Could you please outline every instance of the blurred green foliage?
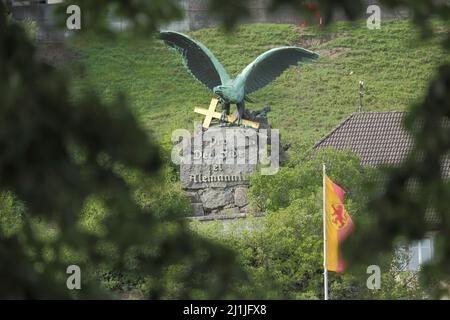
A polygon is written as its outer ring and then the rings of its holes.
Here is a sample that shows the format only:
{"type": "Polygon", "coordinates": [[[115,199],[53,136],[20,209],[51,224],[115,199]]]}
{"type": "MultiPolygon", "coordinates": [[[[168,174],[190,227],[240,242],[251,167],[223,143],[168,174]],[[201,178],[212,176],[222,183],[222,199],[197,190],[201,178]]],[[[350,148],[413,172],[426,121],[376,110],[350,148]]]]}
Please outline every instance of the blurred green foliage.
{"type": "MultiPolygon", "coordinates": [[[[92,270],[115,272],[112,277],[105,276],[104,284],[114,289],[117,277],[133,284],[136,278],[144,279],[143,296],[149,298],[218,298],[239,297],[251,291],[233,252],[219,243],[206,240],[190,231],[182,215],[186,203],[179,194],[160,192],[154,200],[145,200],[146,183],[162,186],[166,181],[157,175],[161,164],[161,151],[139,126],[122,95],[107,105],[93,93],[84,94],[76,103],[68,98],[67,75],[36,60],[34,47],[22,28],[15,23],[7,22],[4,4],[0,3],[0,181],[2,218],[0,232],[0,298],[35,298],[106,297],[92,270]],[[67,264],[79,264],[83,269],[83,291],[69,292],[65,286],[67,264]],[[161,201],[174,201],[172,206],[161,206],[161,201]]],[[[363,253],[391,249],[394,240],[402,234],[409,239],[419,239],[427,229],[423,221],[427,209],[432,208],[440,218],[437,238],[436,261],[427,272],[447,281],[450,274],[450,217],[448,209],[449,185],[441,176],[439,162],[449,150],[449,127],[441,124],[449,118],[449,67],[447,63],[430,86],[429,93],[422,103],[413,109],[407,123],[415,138],[416,147],[404,166],[389,171],[382,190],[370,203],[375,224],[368,223],[354,255],[364,257],[363,253]],[[417,197],[408,191],[408,181],[418,182],[417,197]]],[[[294,182],[293,191],[281,196],[284,189],[280,186],[264,195],[265,191],[256,189],[257,205],[270,210],[278,209],[280,218],[268,218],[276,227],[258,235],[261,240],[237,259],[242,259],[251,277],[262,282],[266,275],[271,276],[287,296],[293,290],[293,297],[306,298],[318,297],[317,284],[320,276],[317,272],[318,255],[310,250],[310,246],[318,246],[317,234],[312,235],[318,196],[294,182]],[[290,256],[292,249],[303,247],[306,257],[290,256]],[[297,267],[302,261],[306,261],[303,270],[297,267]],[[303,219],[296,219],[299,210],[303,219]]],[[[112,16],[127,19],[131,26],[130,30],[148,36],[162,24],[182,15],[176,1],[89,1],[79,0],[72,3],[83,6],[83,30],[113,32],[106,18],[112,16]]],[[[424,36],[432,36],[429,20],[435,16],[447,22],[450,10],[446,1],[382,0],[383,5],[411,8],[414,21],[422,27],[424,36]]],[[[249,12],[242,8],[243,1],[232,1],[225,7],[225,1],[213,0],[210,7],[223,18],[226,27],[230,27],[249,12]]],[[[338,1],[320,0],[320,5],[327,19],[335,9],[343,9],[352,19],[361,11],[362,1],[344,0],[338,1]]],[[[304,11],[303,1],[273,0],[273,8],[284,2],[304,11]]],[[[346,283],[332,280],[337,292],[350,288],[346,283]]],[[[353,183],[336,171],[336,176],[342,184],[353,183]]],[[[448,50],[450,34],[444,43],[448,50]]],[[[348,210],[357,211],[351,202],[348,210]]],[[[265,183],[255,180],[256,187],[265,183]]]]}
{"type": "Polygon", "coordinates": [[[104,104],[93,92],[87,92],[74,102],[69,98],[66,75],[36,59],[35,48],[19,25],[6,19],[4,8],[0,2],[0,94],[1,98],[0,119],[0,181],[2,212],[2,225],[0,236],[0,298],[86,298],[111,296],[99,286],[95,271],[109,270],[126,277],[131,273],[135,276],[145,278],[150,283],[145,293],[146,298],[164,298],[168,289],[161,280],[174,264],[184,266],[174,277],[180,288],[172,298],[187,298],[206,297],[213,298],[236,297],[232,282],[246,280],[236,263],[232,252],[219,245],[214,245],[189,231],[183,218],[187,208],[187,201],[180,193],[164,187],[164,180],[159,173],[161,165],[161,150],[139,126],[124,97],[119,95],[112,103],[104,104]],[[69,291],[66,286],[66,268],[72,264],[80,265],[82,272],[82,291],[69,291]],[[8,225],[17,225],[20,230],[16,231],[8,225]]]}
{"type": "Polygon", "coordinates": [[[373,222],[361,231],[351,241],[351,254],[356,263],[369,260],[371,252],[381,252],[391,250],[395,242],[400,236],[410,241],[422,239],[426,233],[433,231],[435,239],[434,259],[423,268],[422,279],[429,287],[434,289],[433,293],[435,297],[449,296],[450,270],[450,185],[448,168],[450,156],[450,65],[445,65],[440,68],[438,76],[432,81],[427,95],[422,102],[413,106],[405,121],[406,129],[411,133],[415,143],[411,152],[405,161],[400,166],[384,169],[381,174],[382,177],[372,184],[372,191],[368,200],[367,207],[373,217],[373,222]]]}

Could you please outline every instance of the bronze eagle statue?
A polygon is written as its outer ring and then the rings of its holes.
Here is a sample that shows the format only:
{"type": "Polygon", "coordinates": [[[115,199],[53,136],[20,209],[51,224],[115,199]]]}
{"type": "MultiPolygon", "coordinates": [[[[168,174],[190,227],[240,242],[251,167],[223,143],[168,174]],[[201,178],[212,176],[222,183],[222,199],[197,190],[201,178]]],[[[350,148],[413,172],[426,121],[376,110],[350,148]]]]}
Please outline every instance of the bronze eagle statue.
{"type": "Polygon", "coordinates": [[[300,63],[304,63],[313,61],[319,58],[318,54],[303,48],[290,46],[274,48],[263,53],[252,62],[234,79],[230,77],[222,65],[210,50],[201,43],[182,33],[171,31],[160,31],[160,37],[169,47],[174,49],[182,56],[184,64],[190,73],[199,81],[211,90],[217,97],[223,106],[222,122],[230,111],[230,104],[233,103],[237,105],[238,112],[237,123],[240,125],[245,109],[245,101],[252,102],[248,95],[268,85],[278,77],[287,69],[291,66],[296,66],[300,63]]]}

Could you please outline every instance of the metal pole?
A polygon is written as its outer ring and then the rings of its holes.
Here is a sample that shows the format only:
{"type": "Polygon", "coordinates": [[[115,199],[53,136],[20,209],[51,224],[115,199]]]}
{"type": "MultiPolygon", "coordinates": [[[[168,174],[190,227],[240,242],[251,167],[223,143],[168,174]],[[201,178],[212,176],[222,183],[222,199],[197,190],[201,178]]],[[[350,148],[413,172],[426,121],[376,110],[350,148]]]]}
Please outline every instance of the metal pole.
{"type": "Polygon", "coordinates": [[[326,167],[324,163],[323,166],[323,244],[324,266],[324,300],[328,300],[328,280],[327,259],[327,229],[326,208],[326,167]]]}
{"type": "Polygon", "coordinates": [[[360,101],[359,108],[358,112],[362,112],[363,108],[363,98],[365,89],[364,88],[364,83],[363,81],[359,81],[359,93],[360,101]]]}

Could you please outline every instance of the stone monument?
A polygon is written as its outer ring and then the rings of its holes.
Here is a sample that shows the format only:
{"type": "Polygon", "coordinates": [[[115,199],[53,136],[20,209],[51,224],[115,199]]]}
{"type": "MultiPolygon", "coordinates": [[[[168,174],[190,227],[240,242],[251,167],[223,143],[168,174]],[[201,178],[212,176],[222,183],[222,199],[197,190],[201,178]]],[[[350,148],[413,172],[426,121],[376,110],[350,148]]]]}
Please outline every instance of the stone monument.
{"type": "Polygon", "coordinates": [[[195,112],[205,116],[203,124],[196,127],[193,139],[187,130],[178,129],[171,138],[176,145],[171,159],[180,164],[180,179],[183,188],[191,198],[195,215],[207,215],[221,212],[244,213],[250,209],[248,197],[249,177],[259,169],[263,175],[277,173],[280,156],[279,131],[270,129],[266,117],[269,107],[254,113],[245,108],[245,102],[253,102],[249,95],[269,84],[290,67],[318,59],[318,54],[299,47],[282,47],[270,49],[259,56],[245,68],[236,78],[232,79],[212,52],[201,43],[181,33],[172,31],[162,31],[159,36],[164,43],[181,55],[185,66],[194,78],[203,84],[215,94],[208,109],[195,108],[195,112]],[[234,114],[230,114],[230,108],[233,103],[238,107],[234,114]],[[222,112],[215,111],[219,104],[222,108],[222,112]]]}
{"type": "Polygon", "coordinates": [[[222,213],[246,213],[250,211],[248,195],[249,179],[263,163],[263,158],[269,159],[268,155],[263,155],[267,145],[267,130],[257,130],[250,128],[211,126],[206,132],[198,125],[192,141],[189,157],[191,161],[182,161],[180,165],[180,180],[183,188],[191,199],[193,207],[193,212],[195,216],[222,213]]]}
{"type": "Polygon", "coordinates": [[[221,114],[214,111],[219,101],[213,98],[209,109],[195,108],[196,112],[205,115],[203,125],[197,122],[193,137],[185,130],[176,131],[172,141],[179,144],[174,148],[173,158],[180,155],[180,179],[182,187],[190,198],[193,206],[193,215],[198,216],[213,214],[229,214],[249,213],[251,209],[248,196],[249,178],[259,170],[264,174],[272,174],[278,171],[280,150],[279,145],[279,134],[277,130],[272,130],[268,127],[265,115],[260,112],[252,117],[255,121],[243,119],[244,126],[226,126],[219,122],[221,114]]]}

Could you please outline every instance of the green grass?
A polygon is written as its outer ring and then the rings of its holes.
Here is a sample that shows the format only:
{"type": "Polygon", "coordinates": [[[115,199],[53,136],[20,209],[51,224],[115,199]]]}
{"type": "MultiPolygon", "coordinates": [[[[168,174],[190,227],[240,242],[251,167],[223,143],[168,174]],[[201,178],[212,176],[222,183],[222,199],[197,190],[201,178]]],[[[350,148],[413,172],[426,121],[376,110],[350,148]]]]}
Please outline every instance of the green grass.
{"type": "MultiPolygon", "coordinates": [[[[259,103],[246,105],[250,110],[260,109],[267,103],[273,107],[268,119],[272,127],[280,129],[284,141],[296,144],[311,145],[356,110],[358,105],[358,81],[363,80],[366,85],[364,111],[406,110],[411,103],[418,101],[424,95],[429,80],[433,77],[439,64],[450,59],[439,46],[439,37],[429,41],[420,40],[418,31],[407,21],[384,21],[381,30],[368,30],[363,22],[355,24],[339,23],[323,30],[297,29],[290,25],[242,25],[230,36],[217,29],[205,29],[189,33],[211,49],[232,76],[236,75],[259,54],[272,47],[287,45],[298,45],[321,53],[321,59],[316,63],[290,69],[269,86],[251,95],[259,103]]],[[[189,75],[183,67],[180,57],[152,38],[136,41],[123,36],[114,41],[78,38],[71,46],[77,52],[84,67],[84,73],[77,76],[73,84],[74,97],[82,87],[95,88],[105,100],[112,99],[118,91],[126,93],[143,127],[159,139],[167,137],[175,127],[192,129],[194,120],[201,121],[203,117],[192,112],[195,106],[207,107],[213,94],[189,75]]],[[[441,33],[448,29],[437,26],[441,33]]],[[[78,70],[73,63],[73,71],[78,70]]]]}

